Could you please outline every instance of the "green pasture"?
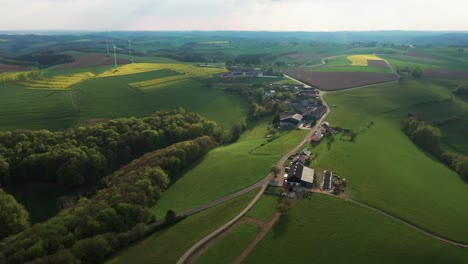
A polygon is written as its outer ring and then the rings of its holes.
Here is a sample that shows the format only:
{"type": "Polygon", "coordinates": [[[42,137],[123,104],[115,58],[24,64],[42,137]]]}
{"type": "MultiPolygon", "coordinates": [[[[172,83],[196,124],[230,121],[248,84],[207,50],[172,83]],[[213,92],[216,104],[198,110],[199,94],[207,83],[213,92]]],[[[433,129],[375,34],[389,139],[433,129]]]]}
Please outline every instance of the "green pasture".
{"type": "Polygon", "coordinates": [[[23,88],[10,86],[6,84],[0,84],[0,130],[33,129],[39,129],[46,128],[54,130],[62,130],[74,125],[79,118],[79,112],[73,108],[71,101],[72,95],[72,91],[52,91],[30,90],[23,88]]]}
{"type": "Polygon", "coordinates": [[[203,159],[184,174],[175,182],[169,187],[153,210],[156,215],[160,217],[169,209],[181,212],[243,189],[263,179],[269,172],[270,167],[274,164],[286,153],[303,139],[308,131],[300,130],[292,130],[284,132],[276,139],[268,143],[265,137],[267,133],[267,127],[271,121],[271,116],[258,123],[251,126],[241,137],[236,143],[229,145],[219,147],[207,154],[203,159]]]}
{"type": "Polygon", "coordinates": [[[271,220],[277,211],[277,207],[279,203],[279,198],[280,197],[267,194],[263,194],[260,198],[255,204],[247,213],[246,215],[250,217],[258,219],[266,222],[271,220]]]}
{"type": "Polygon", "coordinates": [[[193,245],[200,240],[230,220],[247,206],[257,193],[258,189],[250,192],[208,209],[191,216],[174,225],[153,234],[147,238],[121,251],[107,261],[107,263],[115,264],[120,263],[176,263],[179,258],[193,245]]]}
{"type": "Polygon", "coordinates": [[[247,248],[251,241],[253,241],[257,235],[261,230],[261,228],[257,226],[247,222],[241,224],[232,231],[225,237],[220,241],[215,244],[200,256],[196,263],[201,264],[233,263],[242,252],[247,248]]]}
{"type": "Polygon", "coordinates": [[[105,117],[111,118],[116,117],[142,116],[151,114],[158,110],[167,108],[184,107],[186,110],[196,112],[219,123],[223,127],[230,128],[233,123],[237,122],[247,114],[247,109],[246,104],[241,97],[233,94],[227,93],[219,89],[208,88],[204,83],[193,80],[186,80],[176,83],[172,83],[167,87],[151,90],[144,92],[138,89],[132,88],[127,84],[142,81],[147,81],[174,75],[174,72],[166,70],[157,71],[113,77],[92,79],[81,83],[75,87],[73,89],[80,113],[82,119],[105,117]]]}
{"type": "Polygon", "coordinates": [[[279,220],[259,244],[253,250],[243,263],[254,263],[392,263],[406,263],[410,264],[423,263],[465,263],[468,258],[468,251],[431,238],[385,216],[352,203],[321,195],[313,195],[312,200],[304,199],[293,206],[287,213],[282,215],[279,220]]]}
{"type": "Polygon", "coordinates": [[[398,84],[389,84],[354,90],[327,94],[325,98],[329,105],[334,106],[328,120],[332,125],[354,130],[357,134],[355,142],[348,142],[336,135],[333,140],[326,139],[312,150],[319,155],[313,162],[311,166],[332,170],[349,180],[349,186],[353,198],[392,213],[432,232],[460,241],[468,242],[468,230],[465,225],[468,214],[468,185],[453,171],[417,147],[400,129],[400,119],[408,113],[414,113],[437,120],[452,119],[467,111],[465,106],[457,100],[450,102],[452,95],[451,90],[444,86],[430,81],[408,81],[398,84]]]}
{"type": "Polygon", "coordinates": [[[335,56],[327,58],[326,59],[326,67],[345,66],[351,66],[352,63],[351,62],[347,57],[346,55],[341,55],[343,56],[335,56]]]}
{"type": "MultiPolygon", "coordinates": [[[[128,84],[176,75],[177,73],[170,70],[160,70],[149,72],[115,77],[99,78],[92,78],[79,83],[70,89],[62,91],[32,90],[21,87],[14,87],[8,84],[0,84],[0,118],[0,130],[31,129],[41,129],[62,130],[83,123],[90,119],[112,118],[149,115],[160,109],[183,107],[187,110],[196,112],[219,123],[223,127],[228,128],[246,116],[248,111],[246,102],[239,96],[219,89],[209,88],[201,81],[187,79],[180,82],[172,82],[168,86],[144,92],[138,89],[132,88],[128,84]]],[[[85,69],[59,71],[60,75],[77,73],[92,70],[98,73],[109,69],[107,65],[85,69]]],[[[47,72],[53,77],[55,72],[47,72]]]]}
{"type": "Polygon", "coordinates": [[[391,73],[392,71],[388,68],[371,67],[367,66],[335,66],[331,67],[325,66],[327,67],[311,67],[308,71],[315,72],[365,72],[386,73],[391,73]]]}

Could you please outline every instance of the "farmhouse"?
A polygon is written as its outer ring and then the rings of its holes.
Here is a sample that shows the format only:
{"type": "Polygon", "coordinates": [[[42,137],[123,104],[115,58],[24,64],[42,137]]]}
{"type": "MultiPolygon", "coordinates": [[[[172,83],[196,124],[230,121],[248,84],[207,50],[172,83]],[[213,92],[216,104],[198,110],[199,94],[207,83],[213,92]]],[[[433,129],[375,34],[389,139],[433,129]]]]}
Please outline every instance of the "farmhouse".
{"type": "Polygon", "coordinates": [[[300,91],[299,95],[301,95],[307,97],[312,97],[314,98],[318,96],[319,94],[318,90],[317,90],[313,88],[304,88],[304,87],[300,89],[300,91]]]}
{"type": "Polygon", "coordinates": [[[323,105],[313,108],[310,109],[303,113],[303,119],[306,121],[314,121],[318,120],[326,113],[327,109],[327,107],[323,105]]]}
{"type": "Polygon", "coordinates": [[[318,120],[327,112],[327,107],[324,105],[322,105],[318,107],[312,111],[312,113],[315,117],[317,121],[318,120]]]}
{"type": "Polygon", "coordinates": [[[311,141],[316,142],[318,142],[322,140],[323,136],[323,134],[320,129],[318,130],[314,133],[314,134],[311,139],[311,141]]]}
{"type": "Polygon", "coordinates": [[[294,163],[290,166],[290,170],[285,181],[288,185],[293,186],[300,186],[308,188],[312,188],[313,187],[314,175],[314,170],[305,166],[305,156],[301,155],[293,162],[294,163]]]}
{"type": "Polygon", "coordinates": [[[280,123],[281,126],[287,125],[298,126],[302,121],[303,120],[303,116],[299,114],[296,114],[292,115],[286,116],[283,118],[281,118],[280,123]]]}

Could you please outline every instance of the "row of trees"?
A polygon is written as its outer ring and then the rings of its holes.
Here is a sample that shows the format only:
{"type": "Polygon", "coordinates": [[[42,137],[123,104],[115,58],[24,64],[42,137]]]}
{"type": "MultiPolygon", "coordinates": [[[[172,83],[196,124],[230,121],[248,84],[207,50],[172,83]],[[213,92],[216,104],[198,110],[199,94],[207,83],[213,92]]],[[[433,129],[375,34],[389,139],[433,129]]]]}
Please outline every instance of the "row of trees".
{"type": "Polygon", "coordinates": [[[458,95],[468,95],[468,85],[460,85],[455,89],[454,93],[458,95]]]}
{"type": "Polygon", "coordinates": [[[468,156],[450,151],[442,148],[441,139],[442,135],[439,129],[431,125],[424,121],[420,120],[413,116],[409,116],[401,121],[403,132],[409,136],[416,144],[427,151],[434,156],[438,158],[457,172],[463,179],[468,180],[468,156]]]}
{"type": "Polygon", "coordinates": [[[57,132],[52,132],[47,130],[31,131],[0,132],[0,186],[25,181],[35,181],[58,182],[64,186],[77,188],[95,183],[104,176],[114,171],[123,165],[148,152],[168,146],[177,142],[193,139],[205,135],[213,136],[217,142],[222,142],[226,136],[220,128],[213,122],[193,113],[186,113],[183,109],[159,111],[151,116],[143,118],[125,118],[112,120],[98,125],[83,127],[57,132]]]}
{"type": "MultiPolygon", "coordinates": [[[[203,156],[218,144],[212,136],[203,136],[195,139],[174,144],[168,147],[148,153],[137,159],[108,176],[102,179],[99,183],[100,188],[93,197],[80,199],[75,205],[63,211],[59,215],[5,239],[1,248],[0,259],[10,263],[22,263],[30,261],[37,263],[88,263],[98,263],[115,251],[122,248],[153,231],[152,224],[157,219],[149,212],[169,184],[170,178],[203,156]]],[[[174,212],[169,212],[165,220],[168,224],[177,220],[174,212]]],[[[0,230],[4,230],[5,226],[0,226],[0,230]]]]}
{"type": "Polygon", "coordinates": [[[249,118],[255,120],[256,120],[266,115],[272,114],[277,112],[279,107],[279,103],[275,101],[275,99],[271,97],[264,95],[266,94],[265,90],[262,86],[264,84],[254,84],[249,87],[230,87],[225,90],[227,91],[234,92],[238,94],[244,98],[246,98],[250,105],[249,110],[249,118]]]}

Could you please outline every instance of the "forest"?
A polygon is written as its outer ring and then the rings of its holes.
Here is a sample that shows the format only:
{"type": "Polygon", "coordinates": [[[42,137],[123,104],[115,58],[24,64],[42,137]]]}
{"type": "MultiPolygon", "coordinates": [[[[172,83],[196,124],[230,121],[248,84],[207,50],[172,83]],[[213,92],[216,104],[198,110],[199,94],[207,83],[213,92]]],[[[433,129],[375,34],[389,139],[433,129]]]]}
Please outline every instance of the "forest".
{"type": "Polygon", "coordinates": [[[156,203],[173,178],[185,168],[197,161],[221,142],[223,133],[215,123],[193,113],[187,113],[182,109],[161,111],[149,117],[111,120],[103,124],[73,129],[64,132],[36,131],[3,132],[0,137],[2,184],[19,184],[26,181],[58,181],[64,186],[73,186],[86,194],[55,216],[42,223],[30,225],[27,211],[10,196],[0,189],[0,214],[8,214],[9,218],[2,218],[1,224],[0,262],[21,263],[32,261],[36,263],[93,263],[101,261],[113,252],[166,225],[177,221],[177,216],[170,210],[166,218],[159,221],[149,211],[156,203]]]}
{"type": "Polygon", "coordinates": [[[468,156],[450,150],[444,149],[441,143],[441,139],[442,135],[440,130],[426,122],[415,117],[415,116],[410,115],[401,121],[403,132],[407,135],[419,146],[434,156],[438,158],[448,166],[455,170],[465,181],[468,181],[468,156]]]}

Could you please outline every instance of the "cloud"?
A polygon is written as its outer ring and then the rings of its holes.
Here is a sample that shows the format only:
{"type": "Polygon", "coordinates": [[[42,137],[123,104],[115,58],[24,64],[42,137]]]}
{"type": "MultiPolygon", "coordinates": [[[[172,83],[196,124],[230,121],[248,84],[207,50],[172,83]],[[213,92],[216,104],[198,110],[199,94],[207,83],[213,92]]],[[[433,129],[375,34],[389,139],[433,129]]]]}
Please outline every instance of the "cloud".
{"type": "Polygon", "coordinates": [[[114,30],[266,30],[311,31],[362,30],[390,29],[447,30],[468,30],[464,12],[468,9],[468,3],[464,0],[446,0],[442,6],[439,1],[427,0],[381,0],[377,1],[365,0],[201,0],[194,1],[184,0],[26,0],[19,1],[0,0],[3,12],[0,18],[0,29],[57,29],[104,30],[108,28],[114,30]]]}

